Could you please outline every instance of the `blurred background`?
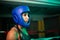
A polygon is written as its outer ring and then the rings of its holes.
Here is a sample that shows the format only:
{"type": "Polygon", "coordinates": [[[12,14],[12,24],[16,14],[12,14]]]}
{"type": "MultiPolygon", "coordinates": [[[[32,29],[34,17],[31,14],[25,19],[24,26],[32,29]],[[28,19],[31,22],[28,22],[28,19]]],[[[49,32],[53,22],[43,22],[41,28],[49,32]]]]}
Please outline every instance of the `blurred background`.
{"type": "MultiPolygon", "coordinates": [[[[34,39],[37,38],[47,38],[51,37],[60,36],[60,0],[3,0],[1,1],[0,2],[0,40],[5,40],[6,38],[7,33],[14,25],[14,24],[11,13],[12,9],[20,5],[25,5],[29,6],[29,7],[31,11],[31,15],[30,13],[31,17],[31,21],[30,28],[27,29],[28,32],[32,39],[33,37],[34,39]]],[[[39,40],[41,39],[36,39],[39,40]]],[[[57,40],[59,40],[58,38],[57,40]]]]}

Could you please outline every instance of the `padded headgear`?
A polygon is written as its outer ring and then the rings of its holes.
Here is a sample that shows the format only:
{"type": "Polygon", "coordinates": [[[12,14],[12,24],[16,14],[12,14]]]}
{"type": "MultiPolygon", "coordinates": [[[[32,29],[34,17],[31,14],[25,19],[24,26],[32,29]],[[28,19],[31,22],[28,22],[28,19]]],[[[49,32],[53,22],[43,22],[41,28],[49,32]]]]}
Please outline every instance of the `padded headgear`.
{"type": "Polygon", "coordinates": [[[27,23],[25,22],[22,16],[22,14],[26,12],[30,12],[30,10],[28,6],[19,6],[17,7],[12,10],[12,16],[15,23],[20,25],[24,27],[29,27],[30,23],[30,18],[27,23]]]}

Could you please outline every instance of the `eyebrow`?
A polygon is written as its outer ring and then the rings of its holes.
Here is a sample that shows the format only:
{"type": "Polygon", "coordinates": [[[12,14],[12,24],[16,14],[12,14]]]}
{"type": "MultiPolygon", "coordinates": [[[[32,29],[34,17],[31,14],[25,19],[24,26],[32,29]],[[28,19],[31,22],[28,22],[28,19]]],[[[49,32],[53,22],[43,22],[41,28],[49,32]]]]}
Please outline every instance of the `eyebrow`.
{"type": "Polygon", "coordinates": [[[25,13],[23,14],[27,14],[29,13],[25,13]]]}

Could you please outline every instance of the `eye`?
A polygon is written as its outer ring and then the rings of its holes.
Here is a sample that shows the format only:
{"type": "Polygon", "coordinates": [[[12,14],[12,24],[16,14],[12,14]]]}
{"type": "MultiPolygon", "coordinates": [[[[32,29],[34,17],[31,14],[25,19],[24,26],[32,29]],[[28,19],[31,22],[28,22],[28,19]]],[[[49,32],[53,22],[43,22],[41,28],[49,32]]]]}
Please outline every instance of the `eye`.
{"type": "Polygon", "coordinates": [[[28,16],[29,18],[29,14],[27,13],[23,13],[23,16],[28,16]]]}
{"type": "Polygon", "coordinates": [[[26,14],[23,15],[26,16],[26,14]]]}

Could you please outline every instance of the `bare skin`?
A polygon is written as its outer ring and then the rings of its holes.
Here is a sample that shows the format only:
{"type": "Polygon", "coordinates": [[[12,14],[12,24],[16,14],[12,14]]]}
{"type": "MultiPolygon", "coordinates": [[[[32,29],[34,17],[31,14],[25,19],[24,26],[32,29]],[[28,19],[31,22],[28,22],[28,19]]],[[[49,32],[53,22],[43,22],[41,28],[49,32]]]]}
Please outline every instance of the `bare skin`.
{"type": "MultiPolygon", "coordinates": [[[[6,39],[7,40],[16,40],[16,39],[20,40],[20,34],[19,34],[17,29],[14,27],[12,28],[11,29],[8,33],[6,39]],[[16,36],[16,32],[18,36],[17,38],[16,36]]],[[[28,15],[28,13],[23,13],[22,16],[25,22],[27,22],[29,18],[28,15]]],[[[22,26],[18,25],[18,27],[20,30],[22,26]]]]}

